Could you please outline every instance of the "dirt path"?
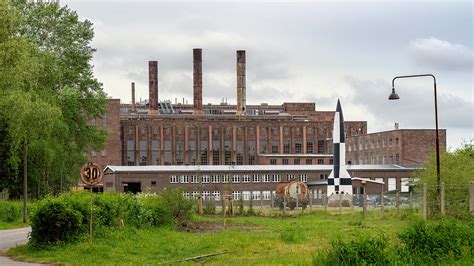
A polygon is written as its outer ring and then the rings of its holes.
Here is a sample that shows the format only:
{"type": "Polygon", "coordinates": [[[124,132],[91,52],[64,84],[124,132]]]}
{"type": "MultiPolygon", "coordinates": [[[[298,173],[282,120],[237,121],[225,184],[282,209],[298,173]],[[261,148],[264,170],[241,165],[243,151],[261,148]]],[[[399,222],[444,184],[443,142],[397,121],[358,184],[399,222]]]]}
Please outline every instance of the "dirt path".
{"type": "Polygon", "coordinates": [[[42,264],[31,263],[14,261],[7,257],[1,255],[5,252],[10,248],[19,245],[26,244],[28,240],[28,233],[31,232],[31,227],[16,229],[6,230],[0,230],[0,261],[0,265],[28,265],[28,266],[35,265],[44,265],[42,264]]]}

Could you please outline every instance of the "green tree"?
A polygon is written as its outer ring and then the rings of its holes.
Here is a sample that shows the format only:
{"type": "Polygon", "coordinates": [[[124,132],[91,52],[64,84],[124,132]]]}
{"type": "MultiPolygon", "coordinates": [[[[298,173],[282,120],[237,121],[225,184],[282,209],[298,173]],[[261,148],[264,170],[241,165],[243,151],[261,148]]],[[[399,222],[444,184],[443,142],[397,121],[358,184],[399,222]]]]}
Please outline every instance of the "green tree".
{"type": "Polygon", "coordinates": [[[27,194],[37,190],[37,196],[58,191],[63,181],[76,182],[80,165],[87,160],[85,151],[89,149],[101,149],[105,143],[107,132],[90,123],[91,119],[102,115],[105,111],[106,97],[101,84],[93,76],[91,61],[94,50],[90,45],[93,37],[92,25],[88,20],[80,21],[76,13],[68,8],[55,3],[31,2],[15,0],[11,1],[0,1],[0,134],[0,147],[6,148],[0,152],[0,188],[8,187],[14,196],[24,195],[26,208],[27,194]],[[71,181],[64,176],[74,177],[71,181]],[[29,181],[34,187],[28,186],[29,181]]]}
{"type": "MultiPolygon", "coordinates": [[[[460,218],[465,216],[468,212],[469,183],[474,180],[474,146],[472,142],[464,143],[462,147],[452,152],[444,152],[440,154],[440,177],[445,186],[445,198],[446,214],[452,216],[460,218]]],[[[430,211],[435,216],[439,211],[437,206],[439,202],[437,190],[436,161],[434,154],[432,154],[425,165],[424,169],[421,170],[415,175],[420,177],[418,184],[419,190],[425,182],[428,186],[428,196],[430,211]]]]}

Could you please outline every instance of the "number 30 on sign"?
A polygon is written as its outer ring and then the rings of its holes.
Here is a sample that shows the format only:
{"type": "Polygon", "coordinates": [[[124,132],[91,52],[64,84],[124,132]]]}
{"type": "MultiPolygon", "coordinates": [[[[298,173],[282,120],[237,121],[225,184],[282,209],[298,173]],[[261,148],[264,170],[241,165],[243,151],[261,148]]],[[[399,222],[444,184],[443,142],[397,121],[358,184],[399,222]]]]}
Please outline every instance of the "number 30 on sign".
{"type": "Polygon", "coordinates": [[[80,176],[83,183],[87,185],[92,186],[96,185],[101,182],[103,175],[103,173],[101,169],[97,164],[91,162],[87,162],[89,163],[84,164],[81,169],[81,174],[80,176]]]}

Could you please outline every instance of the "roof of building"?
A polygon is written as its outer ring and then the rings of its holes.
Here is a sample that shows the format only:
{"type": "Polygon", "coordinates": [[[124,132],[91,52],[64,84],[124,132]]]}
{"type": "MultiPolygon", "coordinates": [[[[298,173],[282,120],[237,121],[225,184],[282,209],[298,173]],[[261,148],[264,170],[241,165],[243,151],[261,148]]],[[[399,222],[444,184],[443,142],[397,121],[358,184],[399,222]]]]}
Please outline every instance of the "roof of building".
{"type": "MultiPolygon", "coordinates": [[[[127,173],[132,172],[136,173],[143,172],[141,173],[150,172],[226,172],[230,171],[235,172],[284,171],[331,171],[333,167],[332,165],[235,165],[231,166],[223,165],[190,165],[146,166],[120,166],[108,165],[103,171],[107,173],[127,173]]],[[[384,165],[347,165],[347,171],[409,171],[422,168],[418,165],[407,165],[388,164],[384,165]]]]}

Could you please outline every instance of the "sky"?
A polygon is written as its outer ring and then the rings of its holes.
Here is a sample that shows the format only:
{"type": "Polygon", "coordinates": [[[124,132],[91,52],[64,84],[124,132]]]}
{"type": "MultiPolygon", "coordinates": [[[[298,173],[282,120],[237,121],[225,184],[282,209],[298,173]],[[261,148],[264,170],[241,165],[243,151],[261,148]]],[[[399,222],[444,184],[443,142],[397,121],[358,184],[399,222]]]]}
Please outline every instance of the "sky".
{"type": "Polygon", "coordinates": [[[396,122],[403,128],[435,128],[433,82],[431,78],[396,79],[395,86],[401,100],[388,101],[394,76],[433,73],[437,80],[439,127],[447,130],[447,145],[452,151],[464,142],[474,140],[473,31],[473,3],[450,1],[319,1],[287,2],[245,1],[241,2],[219,1],[208,2],[188,1],[165,2],[160,1],[60,1],[76,11],[81,18],[93,21],[95,34],[92,46],[97,49],[93,60],[95,76],[104,84],[104,89],[111,98],[119,98],[125,103],[131,102],[130,83],[136,82],[136,99],[148,99],[148,60],[158,60],[159,99],[192,103],[192,48],[203,48],[203,103],[219,104],[224,98],[231,104],[236,104],[236,50],[246,50],[247,68],[247,104],[298,102],[316,102],[316,110],[335,110],[337,99],[341,99],[345,120],[368,121],[368,133],[391,130],[396,122]]]}

